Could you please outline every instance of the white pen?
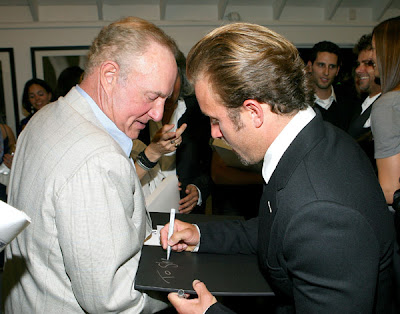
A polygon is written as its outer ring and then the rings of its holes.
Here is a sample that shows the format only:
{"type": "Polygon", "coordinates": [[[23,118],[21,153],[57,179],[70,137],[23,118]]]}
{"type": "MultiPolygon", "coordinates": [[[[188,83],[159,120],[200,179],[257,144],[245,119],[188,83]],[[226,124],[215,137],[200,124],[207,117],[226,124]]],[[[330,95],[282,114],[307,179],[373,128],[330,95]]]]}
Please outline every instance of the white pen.
{"type": "MultiPolygon", "coordinates": [[[[170,214],[170,218],[168,234],[168,240],[169,240],[173,233],[174,229],[175,211],[174,207],[173,209],[172,207],[170,214]]],[[[169,245],[168,244],[167,251],[167,260],[169,260],[171,250],[171,246],[169,245]]]]}

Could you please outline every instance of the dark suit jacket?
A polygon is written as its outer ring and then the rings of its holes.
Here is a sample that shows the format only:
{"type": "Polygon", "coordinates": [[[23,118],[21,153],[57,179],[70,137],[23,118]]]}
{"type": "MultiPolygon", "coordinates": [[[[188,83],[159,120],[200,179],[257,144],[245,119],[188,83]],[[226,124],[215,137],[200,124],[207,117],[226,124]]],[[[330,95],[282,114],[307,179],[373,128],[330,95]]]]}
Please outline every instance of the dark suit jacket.
{"type": "Polygon", "coordinates": [[[354,95],[346,88],[336,85],[334,88],[336,99],[332,104],[327,110],[315,103],[313,108],[319,110],[324,120],[329,122],[347,132],[351,121],[353,117],[359,101],[355,99],[354,95]]]}
{"type": "MultiPolygon", "coordinates": [[[[211,131],[209,118],[202,114],[195,96],[191,96],[184,99],[187,108],[185,112],[178,121],[178,129],[183,123],[187,123],[187,127],[182,136],[182,142],[176,152],[176,170],[179,180],[182,184],[181,198],[185,197],[185,187],[189,184],[193,184],[197,186],[201,192],[203,202],[202,207],[204,207],[206,200],[210,194],[212,181],[210,175],[211,155],[212,151],[209,142],[211,135],[211,131]]],[[[148,146],[151,141],[148,124],[145,129],[140,132],[138,139],[141,141],[148,146]]]]}
{"type": "MultiPolygon", "coordinates": [[[[324,123],[318,114],[297,136],[282,157],[268,184],[264,188],[258,218],[246,221],[199,224],[201,235],[200,251],[227,253],[258,253],[260,268],[273,289],[280,303],[279,312],[292,313],[390,313],[392,261],[394,232],[393,221],[377,179],[368,160],[357,144],[346,134],[328,123],[324,123]]],[[[219,313],[220,304],[210,308],[207,313],[219,313]]]]}
{"type": "Polygon", "coordinates": [[[365,123],[370,117],[373,103],[361,114],[361,103],[356,110],[353,118],[348,129],[348,133],[354,138],[367,155],[370,161],[374,168],[375,172],[377,172],[376,163],[374,156],[374,144],[372,132],[370,127],[366,128],[363,127],[365,123]]]}

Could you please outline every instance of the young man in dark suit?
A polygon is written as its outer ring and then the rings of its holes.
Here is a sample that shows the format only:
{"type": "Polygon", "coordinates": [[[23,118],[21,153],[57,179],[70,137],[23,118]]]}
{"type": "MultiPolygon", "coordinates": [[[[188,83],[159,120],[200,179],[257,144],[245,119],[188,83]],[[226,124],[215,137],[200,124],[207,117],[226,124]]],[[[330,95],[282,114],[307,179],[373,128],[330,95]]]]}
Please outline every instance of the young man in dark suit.
{"type": "MultiPolygon", "coordinates": [[[[193,82],[201,110],[211,118],[211,133],[213,137],[224,138],[244,161],[252,164],[264,160],[262,172],[265,183],[258,217],[251,220],[204,223],[196,226],[176,220],[173,236],[167,241],[168,225],[160,232],[164,249],[168,243],[175,250],[207,252],[257,254],[262,272],[275,292],[279,313],[390,313],[392,261],[394,232],[392,219],[376,177],[365,155],[351,137],[323,120],[320,115],[312,110],[313,93],[297,50],[290,42],[278,34],[262,26],[244,23],[237,23],[220,27],[208,34],[194,46],[188,56],[188,77],[193,82]]],[[[199,299],[187,300],[172,292],[168,298],[180,313],[225,313],[229,310],[219,303],[201,282],[195,280],[193,284],[199,299]]]]}
{"type": "Polygon", "coordinates": [[[307,67],[313,84],[315,95],[314,108],[320,111],[323,119],[346,131],[349,126],[350,121],[353,115],[353,108],[352,99],[346,91],[342,91],[338,88],[334,89],[333,85],[339,73],[342,61],[342,54],[340,48],[335,43],[328,41],[322,41],[315,44],[311,50],[310,59],[307,64],[307,67]]]}

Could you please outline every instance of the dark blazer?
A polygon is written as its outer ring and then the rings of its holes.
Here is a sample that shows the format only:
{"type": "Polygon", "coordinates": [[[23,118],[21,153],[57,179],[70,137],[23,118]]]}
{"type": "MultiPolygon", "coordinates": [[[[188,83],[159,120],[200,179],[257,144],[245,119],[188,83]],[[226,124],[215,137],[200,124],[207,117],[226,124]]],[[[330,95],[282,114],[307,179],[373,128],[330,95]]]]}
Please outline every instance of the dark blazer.
{"type": "MultiPolygon", "coordinates": [[[[268,184],[264,188],[258,217],[244,222],[239,221],[199,224],[201,232],[200,252],[206,251],[225,253],[257,253],[261,270],[275,292],[279,304],[278,313],[390,313],[392,261],[394,232],[393,222],[378,181],[368,160],[357,144],[345,133],[322,120],[318,114],[297,136],[282,157],[268,184]]],[[[212,307],[206,313],[219,313],[220,304],[212,307]]]]}
{"type": "Polygon", "coordinates": [[[369,133],[371,129],[370,127],[366,128],[363,127],[366,122],[370,117],[371,114],[372,104],[361,114],[361,105],[355,113],[355,115],[350,123],[350,125],[348,129],[348,133],[356,140],[368,133],[369,133]]]}
{"type": "Polygon", "coordinates": [[[372,132],[370,127],[366,128],[363,127],[365,123],[370,117],[373,103],[361,114],[362,109],[360,104],[355,112],[354,116],[352,120],[348,129],[348,134],[350,134],[357,142],[367,155],[370,161],[374,168],[375,172],[377,172],[376,163],[374,156],[374,144],[372,132]]]}
{"type": "Polygon", "coordinates": [[[334,88],[336,99],[332,104],[327,110],[315,103],[313,108],[319,110],[324,120],[331,123],[345,131],[347,131],[356,109],[359,102],[359,100],[356,100],[353,94],[346,88],[336,85],[334,88]]]}
{"type": "MultiPolygon", "coordinates": [[[[210,174],[211,156],[212,151],[209,142],[211,135],[211,130],[209,118],[202,113],[199,107],[197,100],[195,96],[189,96],[184,99],[187,108],[185,112],[178,121],[178,129],[183,123],[187,123],[187,127],[182,136],[182,142],[176,152],[176,170],[179,180],[182,184],[181,198],[185,197],[185,187],[189,184],[193,184],[197,186],[201,192],[203,202],[202,207],[204,207],[206,200],[210,194],[212,182],[210,174]]],[[[148,125],[140,133],[138,139],[141,141],[148,146],[151,140],[148,125]]]]}

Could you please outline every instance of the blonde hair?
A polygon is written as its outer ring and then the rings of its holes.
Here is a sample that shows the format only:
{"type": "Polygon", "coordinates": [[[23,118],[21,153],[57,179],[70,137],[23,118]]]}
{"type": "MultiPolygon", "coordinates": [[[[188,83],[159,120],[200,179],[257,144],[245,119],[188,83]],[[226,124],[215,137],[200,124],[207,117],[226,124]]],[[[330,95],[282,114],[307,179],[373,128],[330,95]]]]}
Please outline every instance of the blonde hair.
{"type": "Polygon", "coordinates": [[[400,16],[383,21],[373,29],[373,37],[375,40],[375,44],[377,63],[381,83],[382,93],[385,93],[393,90],[400,85],[400,16]]]}
{"type": "Polygon", "coordinates": [[[193,47],[187,56],[187,75],[193,84],[202,76],[206,76],[209,80],[210,84],[225,106],[229,108],[239,108],[246,99],[253,99],[271,105],[272,110],[277,113],[288,114],[305,108],[313,103],[313,92],[311,83],[305,71],[305,66],[295,46],[282,36],[263,26],[247,23],[233,23],[218,28],[210,32],[193,47]]]}

